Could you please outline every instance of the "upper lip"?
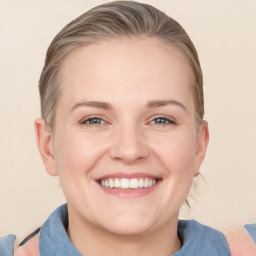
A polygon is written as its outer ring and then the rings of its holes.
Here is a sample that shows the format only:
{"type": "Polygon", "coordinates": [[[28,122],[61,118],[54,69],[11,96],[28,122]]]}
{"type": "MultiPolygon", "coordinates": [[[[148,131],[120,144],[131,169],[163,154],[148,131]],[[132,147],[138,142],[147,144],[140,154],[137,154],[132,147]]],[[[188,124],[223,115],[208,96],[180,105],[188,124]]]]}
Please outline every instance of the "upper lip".
{"type": "Polygon", "coordinates": [[[137,178],[146,178],[157,179],[161,179],[159,178],[161,177],[150,174],[146,173],[124,173],[120,172],[118,173],[114,173],[106,175],[101,176],[95,179],[98,180],[96,181],[100,180],[112,178],[124,178],[128,179],[137,178]]]}

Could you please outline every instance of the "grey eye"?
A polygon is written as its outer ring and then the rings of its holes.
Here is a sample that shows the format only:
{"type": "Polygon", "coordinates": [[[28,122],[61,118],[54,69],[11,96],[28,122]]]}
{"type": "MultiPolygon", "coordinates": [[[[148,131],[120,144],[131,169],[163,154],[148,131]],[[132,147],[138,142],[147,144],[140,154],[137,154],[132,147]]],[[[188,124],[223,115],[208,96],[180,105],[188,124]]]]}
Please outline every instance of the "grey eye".
{"type": "Polygon", "coordinates": [[[98,125],[102,124],[103,122],[104,121],[100,118],[90,118],[88,119],[83,121],[83,124],[98,125]]]}
{"type": "Polygon", "coordinates": [[[152,121],[154,124],[167,124],[174,123],[172,121],[166,118],[160,117],[156,118],[152,121]]]}

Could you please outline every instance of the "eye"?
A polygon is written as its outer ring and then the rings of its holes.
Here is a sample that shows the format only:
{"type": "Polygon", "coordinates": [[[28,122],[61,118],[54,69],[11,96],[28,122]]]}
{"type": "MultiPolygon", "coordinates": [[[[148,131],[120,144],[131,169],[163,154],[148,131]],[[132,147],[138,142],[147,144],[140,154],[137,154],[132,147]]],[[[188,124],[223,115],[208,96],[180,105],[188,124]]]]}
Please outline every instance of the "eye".
{"type": "Polygon", "coordinates": [[[92,125],[100,125],[105,123],[104,120],[100,119],[102,118],[95,117],[93,117],[91,118],[86,119],[82,121],[81,120],[81,124],[92,125]]]}
{"type": "Polygon", "coordinates": [[[156,117],[158,118],[153,119],[150,123],[158,125],[162,125],[175,124],[175,123],[174,121],[164,117],[156,117]]]}

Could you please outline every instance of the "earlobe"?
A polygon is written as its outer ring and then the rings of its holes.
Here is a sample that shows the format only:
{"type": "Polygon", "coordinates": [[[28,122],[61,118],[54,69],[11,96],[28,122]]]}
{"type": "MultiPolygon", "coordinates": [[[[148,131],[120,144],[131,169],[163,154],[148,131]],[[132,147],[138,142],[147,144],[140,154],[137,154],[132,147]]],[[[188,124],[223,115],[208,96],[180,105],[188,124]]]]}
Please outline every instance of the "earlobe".
{"type": "Polygon", "coordinates": [[[197,142],[197,149],[196,156],[195,171],[194,176],[198,176],[200,167],[205,157],[206,152],[209,140],[209,134],[208,123],[205,121],[203,121],[203,122],[200,126],[198,133],[197,142]]]}
{"type": "Polygon", "coordinates": [[[48,130],[44,120],[41,118],[39,118],[35,120],[35,132],[37,144],[40,153],[46,169],[49,174],[53,176],[57,176],[57,172],[56,168],[54,155],[53,148],[53,139],[52,135],[48,130]]]}

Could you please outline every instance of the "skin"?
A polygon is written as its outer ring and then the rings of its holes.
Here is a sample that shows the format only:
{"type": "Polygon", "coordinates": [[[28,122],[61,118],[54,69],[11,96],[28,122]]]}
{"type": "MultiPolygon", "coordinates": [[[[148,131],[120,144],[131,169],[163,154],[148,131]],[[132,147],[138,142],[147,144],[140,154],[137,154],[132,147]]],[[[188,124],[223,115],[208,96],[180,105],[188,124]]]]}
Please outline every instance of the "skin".
{"type": "Polygon", "coordinates": [[[15,248],[14,252],[14,256],[38,256],[40,255],[39,250],[39,234],[36,235],[25,243],[25,245],[18,247],[15,248]]]}
{"type": "Polygon", "coordinates": [[[208,128],[204,122],[198,129],[195,120],[195,109],[191,89],[192,78],[191,71],[186,59],[176,48],[151,38],[142,37],[138,38],[122,38],[118,40],[106,40],[76,49],[66,57],[62,67],[63,92],[57,107],[54,134],[50,133],[42,119],[37,119],[35,125],[38,146],[47,171],[54,176],[58,175],[68,204],[69,221],[68,234],[75,247],[84,255],[156,255],[167,256],[179,249],[181,244],[177,236],[177,227],[179,210],[189,192],[193,178],[198,172],[205,155],[208,142],[208,128]],[[105,175],[115,176],[117,172],[123,175],[134,175],[141,173],[158,177],[160,181],[152,192],[144,196],[116,196],[105,192],[96,181],[105,175]],[[92,106],[94,101],[107,103],[108,108],[103,103],[92,106]],[[92,124],[90,118],[96,118],[97,124],[92,124]],[[102,246],[97,246],[100,239],[102,246]]]}
{"type": "Polygon", "coordinates": [[[231,255],[234,256],[255,256],[256,254],[256,246],[254,242],[243,227],[235,227],[237,228],[233,228],[232,231],[226,232],[225,233],[228,243],[230,247],[231,255]]]}

